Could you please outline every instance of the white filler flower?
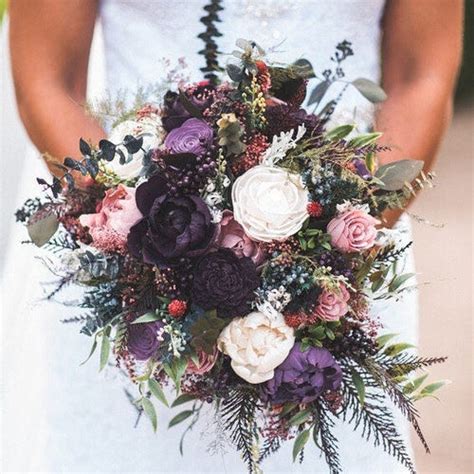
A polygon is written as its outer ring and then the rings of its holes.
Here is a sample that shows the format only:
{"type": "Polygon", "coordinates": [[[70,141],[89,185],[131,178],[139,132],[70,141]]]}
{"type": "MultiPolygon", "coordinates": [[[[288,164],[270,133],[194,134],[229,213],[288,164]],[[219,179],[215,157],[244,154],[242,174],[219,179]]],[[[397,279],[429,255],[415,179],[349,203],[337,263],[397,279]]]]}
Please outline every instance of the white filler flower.
{"type": "Polygon", "coordinates": [[[307,208],[308,200],[308,194],[302,183],[300,176],[296,174],[292,174],[281,168],[260,165],[252,168],[237,179],[232,189],[232,198],[235,220],[240,223],[249,237],[259,241],[269,242],[273,240],[284,240],[299,231],[308,216],[307,208]]]}
{"type": "Polygon", "coordinates": [[[230,356],[232,369],[243,379],[252,384],[257,384],[270,380],[274,375],[274,369],[282,363],[288,355],[295,342],[294,330],[286,325],[283,315],[279,313],[276,317],[269,318],[260,312],[253,312],[246,316],[233,319],[231,323],[223,329],[218,339],[218,347],[220,351],[230,356]]]}

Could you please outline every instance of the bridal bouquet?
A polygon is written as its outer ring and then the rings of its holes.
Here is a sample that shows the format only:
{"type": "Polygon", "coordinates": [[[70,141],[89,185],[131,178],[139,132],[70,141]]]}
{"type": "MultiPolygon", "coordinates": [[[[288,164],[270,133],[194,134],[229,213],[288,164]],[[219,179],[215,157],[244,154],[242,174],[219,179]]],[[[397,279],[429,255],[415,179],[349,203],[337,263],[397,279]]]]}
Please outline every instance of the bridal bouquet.
{"type": "MultiPolygon", "coordinates": [[[[427,450],[413,401],[432,394],[442,383],[425,384],[426,375],[415,376],[413,372],[445,359],[418,357],[407,343],[393,342],[393,334],[380,334],[383,326],[370,311],[371,301],[398,297],[412,275],[397,272],[397,263],[409,246],[399,246],[393,232],[382,227],[381,212],[388,208],[403,207],[408,197],[430,181],[419,161],[405,160],[377,166],[378,133],[356,134],[354,125],[327,127],[334,100],[316,114],[303,110],[308,79],[316,76],[308,60],[284,66],[268,64],[259,45],[240,39],[235,63],[226,66],[230,81],[217,84],[212,81],[183,85],[166,93],[161,103],[144,105],[116,123],[108,137],[95,146],[80,140],[80,159],[65,158],[62,178],[38,181],[52,197],[29,200],[16,216],[26,223],[31,241],[49,251],[48,263],[60,280],[51,297],[70,282],[85,288],[79,304],[86,314],[73,318],[93,340],[91,354],[99,347],[101,370],[112,358],[137,386],[136,406],[157,426],[156,404],[189,405],[170,422],[170,427],[185,422],[191,430],[206,403],[214,406],[222,431],[238,449],[250,472],[258,472],[260,462],[277,450],[283,441],[294,440],[293,459],[302,461],[309,441],[324,455],[332,473],[341,472],[337,443],[332,429],[336,418],[344,419],[414,472],[413,464],[394,423],[390,403],[398,407],[413,426],[427,450]],[[90,186],[82,189],[74,185],[78,174],[90,178],[90,186]],[[172,402],[165,397],[164,385],[176,388],[176,399],[172,402]]],[[[349,84],[374,103],[384,99],[384,92],[371,81],[359,78],[349,84]]],[[[328,73],[309,97],[310,104],[320,104],[327,89],[338,78],[328,73]]],[[[339,63],[351,52],[349,43],[338,45],[339,63]]]]}

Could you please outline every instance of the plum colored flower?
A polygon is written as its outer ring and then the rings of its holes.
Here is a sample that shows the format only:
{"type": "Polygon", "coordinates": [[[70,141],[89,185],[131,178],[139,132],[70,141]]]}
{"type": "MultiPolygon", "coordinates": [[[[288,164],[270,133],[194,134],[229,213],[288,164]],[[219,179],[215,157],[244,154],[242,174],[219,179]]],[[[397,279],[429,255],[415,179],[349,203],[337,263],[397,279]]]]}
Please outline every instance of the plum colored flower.
{"type": "Polygon", "coordinates": [[[238,258],[230,249],[220,249],[202,257],[195,268],[192,286],[192,298],[194,303],[204,309],[217,309],[219,316],[228,317],[240,316],[248,312],[248,303],[253,297],[253,291],[258,287],[259,281],[255,264],[249,257],[238,258]]]}
{"type": "Polygon", "coordinates": [[[230,357],[233,370],[242,378],[252,384],[258,384],[271,379],[274,375],[274,369],[284,361],[293,346],[295,338],[293,329],[286,325],[283,316],[279,313],[274,317],[267,316],[261,312],[256,311],[240,318],[233,319],[231,323],[223,329],[218,339],[218,349],[230,357]]]}
{"type": "Polygon", "coordinates": [[[149,264],[163,266],[173,265],[180,257],[193,257],[201,255],[207,251],[213,241],[215,232],[215,226],[211,221],[211,215],[205,202],[197,195],[175,196],[169,195],[169,188],[165,179],[159,175],[155,175],[136,189],[136,201],[138,208],[144,217],[130,229],[128,240],[128,247],[131,254],[149,264]]]}
{"type": "Polygon", "coordinates": [[[376,225],[380,223],[377,219],[361,209],[351,209],[333,218],[329,223],[327,227],[327,231],[330,235],[332,245],[343,252],[360,252],[369,249],[374,245],[377,234],[376,225]]]}
{"type": "Polygon", "coordinates": [[[165,146],[174,153],[178,154],[183,153],[191,153],[195,155],[201,155],[206,152],[212,143],[214,134],[212,128],[204,121],[196,118],[192,118],[187,120],[178,128],[173,129],[167,136],[165,140],[165,146]]]}
{"type": "Polygon", "coordinates": [[[281,168],[260,165],[252,168],[237,179],[232,189],[232,201],[234,209],[234,218],[243,228],[246,234],[251,238],[259,241],[268,242],[275,240],[284,240],[300,230],[304,222],[308,217],[307,207],[308,201],[308,194],[301,181],[300,175],[292,174],[281,168]]]}
{"type": "Polygon", "coordinates": [[[249,238],[245,233],[241,225],[235,220],[231,211],[225,210],[223,214],[219,227],[218,235],[216,240],[216,244],[218,247],[231,249],[238,257],[250,257],[256,265],[262,262],[264,255],[264,251],[259,243],[249,238]]]}
{"type": "Polygon", "coordinates": [[[315,310],[316,315],[321,319],[327,321],[337,321],[348,312],[348,306],[347,302],[349,301],[350,295],[345,285],[341,283],[338,291],[329,291],[328,289],[324,289],[318,299],[318,304],[315,310]]]}
{"type": "Polygon", "coordinates": [[[88,227],[94,246],[105,251],[120,251],[124,249],[127,241],[127,237],[131,227],[143,217],[136,205],[135,200],[135,189],[119,184],[117,188],[107,190],[104,197],[95,214],[85,214],[79,217],[81,225],[88,227]]]}
{"type": "Polygon", "coordinates": [[[191,360],[189,362],[186,371],[190,373],[201,375],[211,370],[217,361],[218,353],[217,346],[211,355],[203,351],[199,351],[197,355],[198,361],[198,366],[191,360]]]}
{"type": "Polygon", "coordinates": [[[159,321],[148,323],[131,324],[128,329],[127,346],[131,354],[138,360],[147,360],[155,354],[160,345],[160,333],[163,326],[163,323],[159,321]]]}
{"type": "Polygon", "coordinates": [[[291,350],[284,362],[275,369],[274,377],[262,387],[262,394],[263,398],[275,404],[281,404],[286,402],[309,403],[316,399],[327,390],[335,391],[340,387],[342,379],[342,372],[341,368],[329,351],[323,348],[312,347],[302,352],[300,343],[296,343],[291,350]]]}
{"type": "MultiPolygon", "coordinates": [[[[156,148],[162,144],[162,137],[163,133],[161,119],[157,114],[151,114],[138,120],[127,120],[114,127],[109,135],[108,140],[115,144],[121,143],[127,134],[137,138],[143,138],[142,149],[132,155],[131,160],[122,165],[117,155],[114,160],[105,164],[107,170],[112,171],[124,180],[131,179],[138,177],[143,167],[143,160],[145,152],[156,148]]],[[[116,148],[121,150],[127,158],[128,154],[125,146],[121,145],[116,148]]]]}

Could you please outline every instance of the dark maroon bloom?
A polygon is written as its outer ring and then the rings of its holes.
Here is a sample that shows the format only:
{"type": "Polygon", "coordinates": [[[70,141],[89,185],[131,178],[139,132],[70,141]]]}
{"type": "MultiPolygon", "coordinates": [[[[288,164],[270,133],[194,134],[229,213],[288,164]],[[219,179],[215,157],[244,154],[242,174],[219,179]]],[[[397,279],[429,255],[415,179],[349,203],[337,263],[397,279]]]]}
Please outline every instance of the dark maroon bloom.
{"type": "Polygon", "coordinates": [[[202,120],[194,118],[191,118],[187,120],[178,128],[173,129],[167,136],[165,140],[165,146],[175,154],[190,153],[196,155],[202,155],[208,150],[213,141],[213,130],[207,123],[202,120]]]}
{"type": "Polygon", "coordinates": [[[266,115],[268,124],[265,132],[267,136],[271,138],[283,131],[285,132],[296,128],[303,123],[307,129],[306,136],[317,136],[322,134],[324,129],[321,119],[313,114],[309,114],[303,109],[296,109],[286,104],[278,104],[267,107],[266,115]]]}
{"type": "Polygon", "coordinates": [[[207,204],[197,195],[175,196],[170,195],[168,185],[163,177],[156,175],[138,187],[135,195],[137,206],[144,217],[130,229],[128,236],[128,247],[131,254],[149,264],[163,266],[174,265],[182,257],[196,257],[206,252],[213,240],[215,232],[215,226],[211,221],[211,217],[207,204]]]}
{"type": "Polygon", "coordinates": [[[201,258],[195,268],[192,291],[193,302],[204,309],[212,309],[217,308],[219,316],[227,317],[244,316],[249,312],[249,302],[252,298],[254,290],[258,287],[259,281],[255,264],[249,257],[238,258],[230,249],[220,249],[201,258]]]}
{"type": "Polygon", "coordinates": [[[158,339],[158,332],[164,325],[159,321],[148,323],[131,324],[128,329],[127,347],[131,354],[138,360],[147,360],[155,354],[160,345],[160,341],[158,339]]]}
{"type": "Polygon", "coordinates": [[[342,371],[338,363],[327,349],[312,347],[302,352],[300,343],[296,343],[283,363],[275,369],[275,376],[263,385],[262,390],[263,397],[275,404],[281,404],[286,402],[309,403],[315,400],[324,392],[328,390],[334,391],[340,387],[342,379],[342,371]]]}

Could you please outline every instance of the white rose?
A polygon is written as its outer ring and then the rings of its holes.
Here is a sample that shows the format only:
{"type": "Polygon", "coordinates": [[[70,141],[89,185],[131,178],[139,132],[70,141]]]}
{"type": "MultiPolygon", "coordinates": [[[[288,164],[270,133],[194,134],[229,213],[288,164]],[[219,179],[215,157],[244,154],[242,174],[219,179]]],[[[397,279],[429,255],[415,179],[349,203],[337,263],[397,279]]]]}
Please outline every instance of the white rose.
{"type": "Polygon", "coordinates": [[[232,189],[232,198],[235,220],[240,223],[247,235],[255,240],[267,242],[274,240],[283,240],[299,231],[307,217],[308,194],[299,175],[290,173],[281,168],[260,165],[252,168],[237,179],[232,189]]]}
{"type": "MultiPolygon", "coordinates": [[[[126,135],[131,135],[137,138],[143,137],[143,143],[142,147],[146,152],[153,148],[157,148],[162,142],[162,126],[160,117],[156,115],[138,120],[127,120],[114,127],[109,135],[108,140],[115,144],[121,143],[126,135]]],[[[132,160],[122,165],[117,154],[114,160],[106,164],[106,168],[116,174],[123,179],[131,179],[136,178],[140,174],[143,164],[144,151],[140,150],[134,154],[132,160]]],[[[128,152],[123,145],[118,147],[128,158],[128,152]]]]}
{"type": "Polygon", "coordinates": [[[252,384],[258,384],[271,379],[274,375],[274,369],[282,363],[288,355],[295,342],[294,330],[286,325],[283,315],[279,313],[273,318],[267,316],[260,312],[253,312],[246,316],[233,319],[231,323],[223,329],[217,341],[218,349],[222,352],[230,356],[232,369],[243,379],[252,384]]]}

